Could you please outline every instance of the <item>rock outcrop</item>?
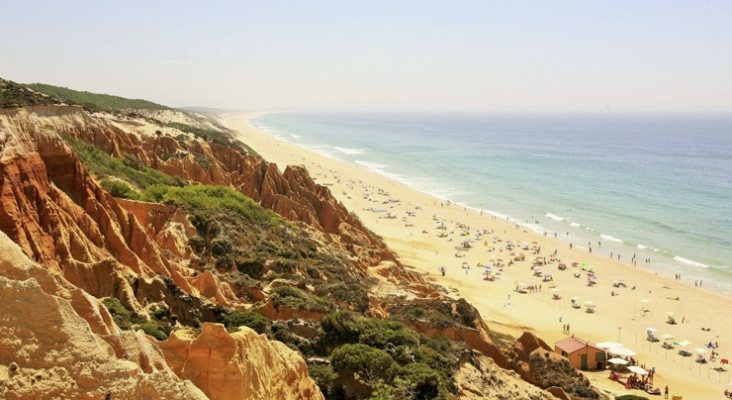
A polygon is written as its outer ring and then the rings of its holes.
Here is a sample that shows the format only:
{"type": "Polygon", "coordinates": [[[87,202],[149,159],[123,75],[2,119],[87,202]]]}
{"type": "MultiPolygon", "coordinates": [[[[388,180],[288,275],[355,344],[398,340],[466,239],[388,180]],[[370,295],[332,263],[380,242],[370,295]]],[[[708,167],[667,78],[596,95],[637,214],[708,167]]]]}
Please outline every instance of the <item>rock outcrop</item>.
{"type": "MultiPolygon", "coordinates": [[[[120,334],[115,330],[110,331],[104,316],[99,316],[100,324],[94,329],[77,312],[69,301],[45,292],[36,279],[18,280],[0,276],[0,304],[4,305],[0,319],[0,397],[7,399],[27,399],[32,398],[55,399],[101,399],[108,395],[114,398],[128,398],[151,399],[159,398],[182,399],[207,399],[205,395],[189,381],[182,380],[173,374],[164,363],[157,363],[154,368],[145,369],[138,363],[116,355],[113,347],[96,334],[94,330],[113,335],[120,334]]],[[[92,314],[99,312],[99,308],[86,306],[99,303],[94,299],[87,299],[83,293],[75,291],[71,295],[73,301],[84,305],[83,309],[92,314]]],[[[3,275],[8,275],[11,263],[28,266],[30,262],[25,256],[10,261],[6,258],[8,253],[0,252],[3,275]]],[[[17,249],[9,254],[16,256],[20,253],[16,245],[12,244],[4,234],[0,234],[0,242],[4,248],[17,249]]],[[[143,336],[140,341],[149,343],[143,336]]]]}
{"type": "Polygon", "coordinates": [[[293,399],[313,400],[324,399],[315,382],[308,375],[307,367],[300,355],[279,342],[270,342],[263,335],[259,335],[249,328],[242,327],[239,331],[229,334],[221,324],[204,324],[201,334],[197,337],[192,331],[182,330],[174,332],[168,340],[159,344],[171,369],[182,379],[190,379],[212,399],[250,399],[257,400],[280,399],[284,400],[293,399]]]}

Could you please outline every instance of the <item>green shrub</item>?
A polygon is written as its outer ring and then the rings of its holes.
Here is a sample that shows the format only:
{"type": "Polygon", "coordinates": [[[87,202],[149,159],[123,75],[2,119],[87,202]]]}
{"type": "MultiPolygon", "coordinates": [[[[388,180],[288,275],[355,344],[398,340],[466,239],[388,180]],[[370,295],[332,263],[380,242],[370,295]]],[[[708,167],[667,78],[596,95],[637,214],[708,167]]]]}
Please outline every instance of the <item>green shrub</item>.
{"type": "Polygon", "coordinates": [[[205,240],[200,236],[196,235],[191,237],[188,240],[188,244],[193,247],[194,251],[198,252],[202,251],[205,247],[205,240]]]}
{"type": "Polygon", "coordinates": [[[276,306],[282,306],[293,309],[308,310],[320,312],[327,312],[332,310],[333,306],[331,302],[326,299],[318,297],[306,291],[290,286],[278,286],[273,291],[271,298],[276,306]]]}
{"type": "Polygon", "coordinates": [[[415,347],[419,346],[419,337],[417,333],[397,321],[363,317],[359,314],[347,311],[337,311],[323,317],[320,322],[325,334],[325,340],[332,345],[359,342],[374,347],[382,349],[386,348],[393,349],[399,346],[415,347]]]}
{"type": "Polygon", "coordinates": [[[348,373],[355,373],[366,382],[375,382],[379,379],[390,379],[393,373],[393,369],[395,364],[392,358],[387,352],[360,343],[358,344],[348,344],[341,347],[334,351],[331,356],[332,367],[336,371],[342,371],[348,373]]]}
{"type": "Polygon", "coordinates": [[[174,177],[153,169],[146,167],[141,163],[133,155],[126,154],[124,160],[114,158],[98,149],[93,145],[65,134],[60,136],[73,148],[79,159],[85,167],[91,174],[99,177],[110,176],[114,176],[131,184],[138,188],[143,190],[153,185],[159,184],[168,185],[178,185],[182,184],[181,178],[174,177]]]}
{"type": "Polygon", "coordinates": [[[334,371],[332,366],[327,364],[312,364],[308,366],[309,376],[315,381],[326,399],[334,397],[336,391],[338,374],[334,371]]]}
{"type": "Polygon", "coordinates": [[[267,318],[257,313],[249,311],[244,312],[237,310],[224,317],[223,322],[229,332],[234,332],[241,326],[246,326],[261,334],[266,334],[269,330],[271,323],[267,318]]]}
{"type": "Polygon", "coordinates": [[[95,111],[118,111],[128,109],[146,109],[165,110],[171,108],[148,101],[137,99],[131,99],[103,94],[97,94],[84,91],[78,91],[67,88],[38,83],[24,85],[30,88],[37,91],[54,97],[72,105],[81,105],[90,110],[95,111]]]}
{"type": "Polygon", "coordinates": [[[107,178],[100,180],[100,186],[114,197],[131,199],[136,200],[140,198],[140,194],[131,189],[129,185],[122,181],[106,179],[107,178]]]}
{"type": "Polygon", "coordinates": [[[231,188],[222,186],[205,186],[201,185],[182,187],[176,187],[160,185],[154,185],[145,190],[142,197],[144,201],[172,204],[190,212],[192,224],[200,231],[204,230],[211,221],[213,211],[230,211],[254,223],[272,227],[283,220],[275,213],[262,207],[250,198],[231,188]]]}
{"type": "Polygon", "coordinates": [[[366,312],[369,308],[370,304],[367,291],[362,285],[356,284],[349,284],[341,282],[335,284],[321,285],[316,288],[316,293],[321,296],[330,295],[335,299],[353,307],[354,311],[361,313],[366,312]]]}
{"type": "Polygon", "coordinates": [[[146,321],[147,320],[133,311],[126,308],[115,298],[105,298],[102,302],[111,314],[116,324],[123,330],[130,330],[134,324],[138,324],[146,321]]]}
{"type": "Polygon", "coordinates": [[[158,324],[154,322],[144,322],[138,326],[136,330],[143,330],[146,334],[151,336],[155,338],[160,341],[163,341],[167,339],[170,333],[170,329],[166,331],[165,327],[158,324]]]}
{"type": "Polygon", "coordinates": [[[439,377],[438,373],[425,363],[415,362],[407,365],[399,370],[398,374],[405,381],[407,386],[414,391],[414,399],[434,399],[439,393],[439,377]]]}

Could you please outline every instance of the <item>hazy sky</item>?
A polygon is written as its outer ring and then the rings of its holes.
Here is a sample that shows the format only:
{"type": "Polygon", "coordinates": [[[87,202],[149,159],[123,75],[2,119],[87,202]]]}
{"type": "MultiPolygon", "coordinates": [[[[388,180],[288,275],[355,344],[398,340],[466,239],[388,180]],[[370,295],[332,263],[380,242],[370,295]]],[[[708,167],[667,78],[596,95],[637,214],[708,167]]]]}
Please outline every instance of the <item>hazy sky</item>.
{"type": "Polygon", "coordinates": [[[693,111],[732,112],[732,1],[587,1],[256,1],[3,1],[1,5],[0,77],[20,82],[41,82],[82,90],[150,100],[172,106],[201,106],[255,110],[468,111],[693,111]]]}

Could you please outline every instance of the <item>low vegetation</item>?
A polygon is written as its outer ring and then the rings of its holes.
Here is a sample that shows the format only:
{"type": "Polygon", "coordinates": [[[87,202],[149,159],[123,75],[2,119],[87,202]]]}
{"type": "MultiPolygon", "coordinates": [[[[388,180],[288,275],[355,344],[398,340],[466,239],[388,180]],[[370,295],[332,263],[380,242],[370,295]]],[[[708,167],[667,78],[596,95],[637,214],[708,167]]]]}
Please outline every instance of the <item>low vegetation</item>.
{"type": "Polygon", "coordinates": [[[100,111],[113,112],[127,110],[139,110],[143,109],[162,110],[167,110],[171,108],[145,100],[135,99],[129,99],[121,97],[103,94],[99,94],[83,91],[78,91],[62,87],[38,83],[24,85],[38,92],[54,97],[70,105],[79,105],[90,111],[100,111]]]}
{"type": "Polygon", "coordinates": [[[543,388],[554,386],[562,387],[566,393],[570,395],[573,399],[599,399],[599,394],[592,387],[587,377],[573,367],[568,360],[563,358],[559,361],[551,359],[552,353],[546,353],[543,355],[539,353],[534,353],[529,358],[530,367],[536,380],[539,382],[539,386],[543,388]]]}
{"type": "Polygon", "coordinates": [[[229,332],[234,332],[238,330],[240,326],[245,326],[250,328],[260,334],[271,334],[271,327],[272,323],[265,317],[257,313],[249,311],[244,312],[242,311],[236,310],[223,318],[223,323],[229,332]]]}
{"type": "Polygon", "coordinates": [[[194,186],[178,187],[156,184],[147,188],[141,198],[144,201],[175,205],[191,213],[191,221],[199,231],[206,232],[209,225],[214,221],[215,214],[223,212],[232,212],[249,222],[267,227],[272,227],[283,221],[280,216],[275,213],[262,207],[251,199],[231,188],[222,186],[206,186],[200,185],[194,186]]]}
{"type": "Polygon", "coordinates": [[[114,197],[131,199],[133,200],[137,200],[140,198],[140,194],[132,189],[127,183],[123,181],[115,180],[105,178],[100,181],[100,186],[114,197]]]}
{"type": "Polygon", "coordinates": [[[177,122],[169,122],[162,125],[164,125],[191,134],[198,138],[215,143],[230,147],[256,155],[257,153],[249,146],[240,141],[233,139],[230,131],[222,127],[218,130],[203,128],[177,122]]]}
{"type": "MultiPolygon", "coordinates": [[[[99,150],[91,144],[85,142],[67,135],[61,135],[65,142],[73,148],[79,159],[84,165],[89,173],[98,178],[102,179],[108,176],[112,176],[125,181],[139,189],[143,190],[152,185],[161,184],[175,186],[181,186],[185,183],[178,177],[174,177],[145,166],[134,156],[126,154],[124,159],[117,159],[99,150]]],[[[129,193],[128,190],[123,193],[129,193]]]]}
{"type": "Polygon", "coordinates": [[[27,106],[50,105],[58,104],[61,102],[54,98],[33,91],[21,85],[11,81],[0,79],[0,108],[10,108],[27,106]]]}
{"type": "Polygon", "coordinates": [[[322,343],[319,347],[319,353],[326,354],[334,347],[330,355],[330,369],[318,365],[311,369],[315,379],[328,398],[401,398],[432,399],[449,398],[457,392],[453,375],[460,357],[467,350],[463,344],[451,342],[443,337],[430,337],[419,334],[396,321],[368,318],[356,313],[341,310],[322,317],[320,323],[323,330],[322,343]]]}
{"type": "Polygon", "coordinates": [[[123,330],[141,330],[161,341],[167,339],[176,320],[167,308],[153,305],[150,310],[151,317],[149,319],[126,308],[115,298],[107,298],[102,301],[112,316],[116,324],[123,330]]]}

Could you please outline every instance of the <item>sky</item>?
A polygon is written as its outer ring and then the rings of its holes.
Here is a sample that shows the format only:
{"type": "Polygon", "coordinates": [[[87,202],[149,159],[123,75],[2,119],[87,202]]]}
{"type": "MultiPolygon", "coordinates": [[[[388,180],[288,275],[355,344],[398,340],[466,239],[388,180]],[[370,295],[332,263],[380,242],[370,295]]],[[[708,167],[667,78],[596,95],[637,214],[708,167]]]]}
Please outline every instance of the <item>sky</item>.
{"type": "Polygon", "coordinates": [[[732,113],[732,1],[621,0],[603,1],[276,1],[18,1],[2,0],[0,77],[21,83],[39,82],[81,90],[149,100],[174,107],[195,106],[254,111],[485,112],[699,112],[732,113]]]}

